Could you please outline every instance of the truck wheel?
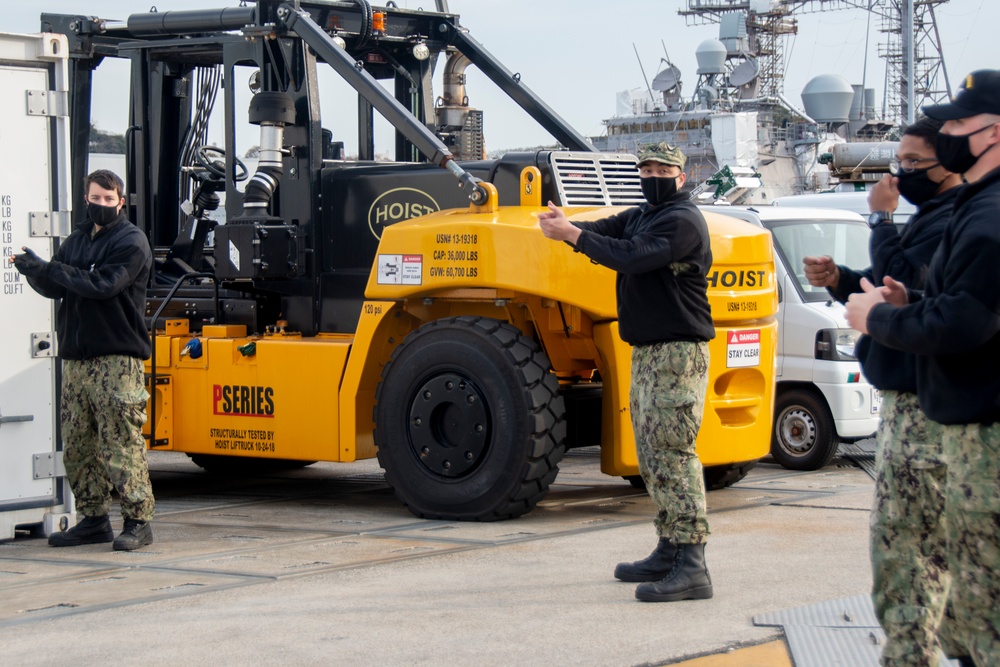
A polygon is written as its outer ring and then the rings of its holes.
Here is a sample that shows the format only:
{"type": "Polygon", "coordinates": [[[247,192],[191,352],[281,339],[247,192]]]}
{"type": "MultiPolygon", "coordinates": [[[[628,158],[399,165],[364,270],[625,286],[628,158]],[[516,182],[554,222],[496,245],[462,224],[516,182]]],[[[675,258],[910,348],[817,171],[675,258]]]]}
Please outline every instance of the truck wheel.
{"type": "Polygon", "coordinates": [[[775,405],[775,418],[772,436],[771,455],[780,465],[793,470],[817,470],[828,464],[837,452],[838,442],[831,413],[824,400],[813,391],[798,389],[791,389],[778,393],[775,405]]]}
{"type": "Polygon", "coordinates": [[[512,518],[527,513],[545,496],[558,471],[558,464],[563,455],[566,430],[564,402],[547,358],[538,345],[507,323],[480,317],[458,317],[430,322],[406,337],[384,369],[376,394],[374,435],[381,467],[399,499],[417,516],[438,519],[491,521],[512,518]]]}

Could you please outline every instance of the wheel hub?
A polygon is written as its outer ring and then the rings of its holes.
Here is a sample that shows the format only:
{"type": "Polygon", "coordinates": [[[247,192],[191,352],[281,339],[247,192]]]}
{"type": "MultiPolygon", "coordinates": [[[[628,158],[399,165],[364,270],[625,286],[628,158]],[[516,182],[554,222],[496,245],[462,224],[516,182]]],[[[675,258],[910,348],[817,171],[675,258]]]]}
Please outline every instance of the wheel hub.
{"type": "Polygon", "coordinates": [[[813,448],[816,442],[816,426],[808,413],[799,409],[791,409],[786,412],[779,421],[780,441],[784,449],[792,454],[801,455],[813,448]]]}
{"type": "Polygon", "coordinates": [[[456,373],[443,373],[427,380],[417,391],[411,402],[408,418],[409,442],[415,456],[432,474],[449,478],[462,477],[476,468],[487,454],[491,431],[488,407],[482,393],[474,382],[456,373]]]}

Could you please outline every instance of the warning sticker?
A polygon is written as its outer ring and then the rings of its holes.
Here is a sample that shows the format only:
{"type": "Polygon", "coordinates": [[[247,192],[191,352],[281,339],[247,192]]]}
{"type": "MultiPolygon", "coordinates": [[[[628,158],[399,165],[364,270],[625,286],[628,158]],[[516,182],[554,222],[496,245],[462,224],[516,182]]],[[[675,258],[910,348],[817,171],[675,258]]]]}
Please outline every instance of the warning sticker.
{"type": "Polygon", "coordinates": [[[422,284],[422,255],[379,255],[378,256],[377,284],[393,284],[416,285],[422,284]]]}
{"type": "Polygon", "coordinates": [[[760,366],[760,329],[755,330],[732,330],[727,333],[727,368],[760,366]]]}

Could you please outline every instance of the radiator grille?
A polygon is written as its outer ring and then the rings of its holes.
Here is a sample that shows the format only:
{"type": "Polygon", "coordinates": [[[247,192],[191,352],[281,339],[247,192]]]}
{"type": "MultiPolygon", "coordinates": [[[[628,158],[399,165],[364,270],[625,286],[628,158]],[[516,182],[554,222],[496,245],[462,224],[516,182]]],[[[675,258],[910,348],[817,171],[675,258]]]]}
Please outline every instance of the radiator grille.
{"type": "Polygon", "coordinates": [[[632,206],[643,203],[636,157],[628,154],[616,154],[577,152],[552,152],[550,160],[562,205],[577,206],[632,206]]]}

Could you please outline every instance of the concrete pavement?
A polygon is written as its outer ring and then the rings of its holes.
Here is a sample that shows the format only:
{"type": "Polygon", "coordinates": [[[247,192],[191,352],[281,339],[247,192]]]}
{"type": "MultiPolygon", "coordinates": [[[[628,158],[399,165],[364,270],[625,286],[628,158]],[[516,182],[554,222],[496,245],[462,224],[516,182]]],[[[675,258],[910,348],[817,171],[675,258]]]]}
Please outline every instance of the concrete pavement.
{"type": "Polygon", "coordinates": [[[385,485],[376,463],[316,464],[304,469],[239,479],[208,476],[178,453],[150,452],[151,470],[158,501],[154,545],[133,553],[112,552],[108,544],[53,550],[42,539],[26,536],[0,544],[0,663],[7,665],[88,665],[120,660],[146,665],[636,665],[659,664],[782,639],[781,628],[753,626],[753,615],[867,593],[870,588],[867,530],[873,483],[863,471],[840,459],[821,471],[798,474],[764,462],[733,488],[709,493],[709,519],[713,533],[706,551],[716,597],[708,601],[650,604],[633,599],[634,584],[618,583],[611,575],[616,562],[646,556],[655,543],[648,497],[622,480],[601,475],[596,450],[571,451],[549,496],[533,513],[514,521],[480,524],[420,520],[406,512],[385,485]]]}

